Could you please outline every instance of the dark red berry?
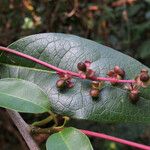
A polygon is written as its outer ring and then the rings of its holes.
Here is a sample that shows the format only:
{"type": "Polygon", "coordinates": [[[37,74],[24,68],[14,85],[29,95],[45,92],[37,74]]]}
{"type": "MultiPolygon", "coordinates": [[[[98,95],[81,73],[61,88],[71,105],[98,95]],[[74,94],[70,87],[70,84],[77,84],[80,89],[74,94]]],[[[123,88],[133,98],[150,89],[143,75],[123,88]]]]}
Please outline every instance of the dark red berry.
{"type": "Polygon", "coordinates": [[[86,72],[86,68],[87,70],[85,63],[81,62],[77,64],[77,68],[81,71],[86,72]]]}
{"type": "Polygon", "coordinates": [[[93,98],[98,98],[99,96],[100,90],[96,89],[91,89],[90,92],[90,96],[93,98]]]}
{"type": "Polygon", "coordinates": [[[110,77],[114,77],[115,75],[115,74],[114,70],[111,70],[106,74],[110,77]]]}
{"type": "Polygon", "coordinates": [[[66,85],[69,89],[70,88],[74,87],[74,83],[72,81],[68,80],[66,81],[66,85]]]}
{"type": "Polygon", "coordinates": [[[86,60],[84,63],[85,64],[87,68],[89,68],[91,64],[91,61],[86,60]]]}
{"type": "Polygon", "coordinates": [[[132,103],[135,104],[139,101],[139,92],[137,90],[133,91],[135,90],[131,91],[129,94],[129,97],[132,103]]]}
{"type": "Polygon", "coordinates": [[[114,68],[114,72],[119,75],[123,78],[125,75],[125,71],[118,66],[115,66],[114,68]]]}
{"type": "Polygon", "coordinates": [[[149,77],[148,73],[144,73],[144,72],[140,74],[140,79],[142,82],[146,82],[150,79],[150,75],[149,77]]]}
{"type": "Polygon", "coordinates": [[[61,79],[57,81],[56,84],[57,88],[61,89],[65,88],[66,84],[66,82],[62,79],[61,79]]]}
{"type": "Polygon", "coordinates": [[[91,78],[95,76],[95,71],[91,70],[93,69],[88,69],[86,72],[86,74],[87,78],[91,78]]]}
{"type": "Polygon", "coordinates": [[[148,70],[147,69],[143,69],[142,68],[141,73],[147,73],[148,75],[148,70]]]}

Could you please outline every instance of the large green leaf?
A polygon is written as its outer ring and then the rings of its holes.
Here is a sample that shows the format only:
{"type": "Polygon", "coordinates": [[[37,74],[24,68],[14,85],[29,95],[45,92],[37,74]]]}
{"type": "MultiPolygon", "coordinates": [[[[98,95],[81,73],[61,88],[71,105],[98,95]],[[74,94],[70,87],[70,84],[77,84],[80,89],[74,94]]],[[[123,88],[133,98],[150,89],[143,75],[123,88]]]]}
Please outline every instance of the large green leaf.
{"type": "Polygon", "coordinates": [[[93,149],[87,136],[82,133],[78,130],[74,128],[70,127],[71,128],[65,128],[64,130],[54,134],[49,137],[46,143],[46,149],[49,150],[93,150],[93,149]]]}
{"type": "Polygon", "coordinates": [[[150,56],[150,50],[149,52],[150,44],[150,40],[146,40],[148,41],[144,41],[141,45],[138,50],[137,56],[138,56],[143,59],[149,58],[150,56]]]}
{"type": "MultiPolygon", "coordinates": [[[[58,76],[55,74],[50,75],[46,68],[39,65],[28,60],[17,57],[11,54],[7,55],[4,53],[0,58],[1,65],[0,70],[0,74],[1,78],[9,77],[15,78],[19,78],[33,82],[41,87],[49,97],[53,111],[57,113],[66,115],[77,118],[93,120],[97,121],[120,122],[150,122],[150,88],[145,89],[141,91],[140,98],[139,102],[135,105],[131,104],[128,97],[128,92],[124,90],[122,86],[113,86],[109,83],[105,85],[101,91],[99,99],[97,101],[93,101],[89,93],[91,87],[90,84],[91,81],[74,78],[75,86],[71,89],[64,92],[59,92],[55,85],[56,81],[58,80],[58,76]]],[[[138,74],[142,68],[147,68],[139,62],[129,56],[123,54],[108,47],[99,44],[90,40],[71,35],[51,33],[46,33],[44,34],[39,34],[26,37],[19,40],[10,45],[9,47],[30,55],[40,59],[63,69],[71,70],[76,72],[77,70],[76,66],[78,62],[88,60],[92,61],[91,68],[95,70],[98,76],[106,76],[106,73],[116,65],[118,65],[123,68],[126,72],[126,79],[134,79],[137,74],[138,74]]]]}
{"type": "Polygon", "coordinates": [[[1,79],[0,82],[0,107],[2,107],[15,110],[21,112],[37,113],[41,113],[50,111],[50,104],[48,98],[44,92],[36,85],[30,82],[18,79],[8,78],[4,79],[1,79]]]}

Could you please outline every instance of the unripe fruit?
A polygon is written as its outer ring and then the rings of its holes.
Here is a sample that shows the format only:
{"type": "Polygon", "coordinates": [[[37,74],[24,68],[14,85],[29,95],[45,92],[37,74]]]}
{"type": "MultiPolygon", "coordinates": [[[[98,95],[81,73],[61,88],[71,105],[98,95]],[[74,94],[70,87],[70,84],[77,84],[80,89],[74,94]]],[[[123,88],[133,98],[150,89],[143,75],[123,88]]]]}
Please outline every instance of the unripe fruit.
{"type": "Polygon", "coordinates": [[[114,68],[114,72],[119,75],[123,78],[125,75],[125,71],[118,66],[115,66],[114,68]]]}
{"type": "Polygon", "coordinates": [[[114,77],[115,75],[115,74],[114,70],[111,70],[106,74],[110,77],[114,77]]]}
{"type": "Polygon", "coordinates": [[[88,69],[86,72],[86,74],[87,78],[91,78],[95,76],[95,71],[91,70],[93,69],[88,69]]]}
{"type": "Polygon", "coordinates": [[[147,73],[148,75],[148,70],[147,69],[143,69],[142,68],[141,73],[147,73]]]}
{"type": "Polygon", "coordinates": [[[141,72],[140,79],[142,82],[146,82],[150,79],[150,75],[149,77],[148,73],[142,73],[141,72]]]}
{"type": "Polygon", "coordinates": [[[56,84],[57,88],[61,89],[65,88],[66,84],[66,82],[62,79],[61,79],[57,81],[56,84]]]}
{"type": "Polygon", "coordinates": [[[87,70],[85,63],[81,62],[77,64],[77,68],[81,71],[86,72],[86,68],[87,70]]]}
{"type": "Polygon", "coordinates": [[[129,97],[132,103],[135,104],[139,101],[139,93],[136,89],[134,92],[134,90],[130,92],[129,97]]]}
{"type": "Polygon", "coordinates": [[[100,90],[96,89],[91,89],[90,92],[90,96],[93,98],[98,98],[99,96],[100,90]]]}

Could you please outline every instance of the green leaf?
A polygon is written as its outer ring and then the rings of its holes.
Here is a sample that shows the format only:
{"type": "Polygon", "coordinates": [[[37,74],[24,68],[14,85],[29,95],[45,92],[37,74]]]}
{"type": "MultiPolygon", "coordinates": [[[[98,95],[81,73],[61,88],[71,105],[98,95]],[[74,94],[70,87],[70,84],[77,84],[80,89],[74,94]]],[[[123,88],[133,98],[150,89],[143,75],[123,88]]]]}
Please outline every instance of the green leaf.
{"type": "Polygon", "coordinates": [[[49,137],[46,143],[46,149],[49,150],[93,150],[93,149],[88,138],[88,137],[78,130],[74,128],[70,127],[71,128],[65,128],[64,130],[54,134],[49,137]]]}
{"type": "Polygon", "coordinates": [[[150,49],[149,51],[150,47],[150,40],[146,40],[148,41],[143,42],[140,47],[139,46],[138,53],[137,54],[140,58],[145,59],[150,57],[150,49]]]}
{"type": "Polygon", "coordinates": [[[134,17],[134,15],[137,15],[140,10],[144,7],[144,4],[142,3],[138,4],[132,5],[129,7],[127,7],[127,9],[129,17],[134,17]]]}
{"type": "MultiPolygon", "coordinates": [[[[136,105],[132,105],[128,97],[128,92],[124,89],[122,85],[118,86],[113,86],[108,83],[104,86],[100,93],[99,99],[97,101],[93,101],[89,93],[91,86],[91,81],[74,78],[73,81],[76,85],[71,89],[61,92],[55,86],[56,82],[59,78],[57,74],[51,74],[46,68],[39,65],[28,60],[17,57],[11,54],[1,54],[0,60],[1,64],[0,69],[0,77],[3,78],[9,77],[10,78],[18,78],[26,80],[33,82],[39,86],[48,96],[51,104],[52,110],[56,113],[69,116],[71,117],[85,119],[98,121],[117,122],[150,122],[150,88],[143,89],[140,94],[140,99],[136,105]]],[[[33,35],[23,38],[13,43],[9,47],[30,55],[63,69],[70,70],[77,72],[77,64],[81,61],[89,60],[92,61],[91,68],[96,71],[96,75],[105,77],[108,70],[112,69],[116,65],[118,65],[126,71],[126,79],[134,79],[136,75],[140,72],[142,68],[148,68],[129,56],[123,54],[108,47],[102,45],[90,40],[71,35],[52,33],[46,33],[42,34],[33,35]]]]}
{"type": "Polygon", "coordinates": [[[150,0],[144,0],[148,3],[150,3],[150,0]]]}
{"type": "Polygon", "coordinates": [[[2,107],[15,110],[19,112],[38,113],[48,112],[50,109],[50,105],[49,100],[45,93],[36,85],[30,82],[18,79],[8,78],[4,79],[1,79],[0,82],[0,107],[2,107]]]}

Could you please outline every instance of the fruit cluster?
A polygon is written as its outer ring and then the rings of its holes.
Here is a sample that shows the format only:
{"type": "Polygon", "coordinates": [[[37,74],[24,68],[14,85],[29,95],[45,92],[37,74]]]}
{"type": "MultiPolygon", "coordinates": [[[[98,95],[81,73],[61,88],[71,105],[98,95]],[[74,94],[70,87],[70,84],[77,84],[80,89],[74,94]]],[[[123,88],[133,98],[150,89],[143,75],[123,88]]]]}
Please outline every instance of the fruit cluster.
{"type": "Polygon", "coordinates": [[[77,64],[78,71],[80,74],[84,74],[88,80],[89,79],[96,77],[95,76],[95,71],[94,71],[91,69],[90,68],[91,62],[89,61],[84,61],[86,62],[81,62],[77,64]]]}
{"type": "MultiPolygon", "coordinates": [[[[125,75],[125,71],[121,68],[119,66],[115,66],[113,70],[110,70],[107,74],[108,76],[117,80],[119,80],[124,79],[125,75]]],[[[112,85],[116,85],[118,83],[114,81],[115,82],[111,82],[112,85]]]]}
{"type": "Polygon", "coordinates": [[[64,74],[60,73],[61,74],[57,73],[59,74],[59,78],[61,79],[57,80],[56,85],[58,89],[62,90],[68,88],[72,88],[74,85],[72,81],[71,80],[72,78],[73,77],[68,74],[64,74]]]}
{"type": "MultiPolygon", "coordinates": [[[[93,99],[98,99],[100,95],[100,92],[103,86],[104,82],[105,81],[97,81],[97,78],[94,70],[90,69],[91,62],[89,61],[84,61],[86,62],[81,62],[77,64],[78,72],[87,79],[88,79],[92,80],[91,87],[89,94],[93,99]]],[[[150,77],[147,69],[142,69],[140,74],[135,78],[134,83],[128,83],[125,87],[129,92],[129,98],[133,104],[136,104],[139,99],[140,87],[146,87],[150,85],[150,77]]],[[[110,83],[114,86],[115,86],[119,83],[116,81],[121,80],[123,80],[125,76],[125,71],[121,68],[118,66],[116,66],[106,74],[112,79],[115,79],[110,81],[110,83]]],[[[62,89],[60,90],[67,88],[72,88],[74,84],[73,83],[71,80],[72,78],[72,76],[68,74],[61,74],[63,73],[59,74],[60,78],[57,82],[56,84],[57,88],[62,89]]]]}

